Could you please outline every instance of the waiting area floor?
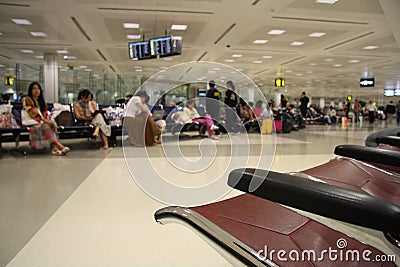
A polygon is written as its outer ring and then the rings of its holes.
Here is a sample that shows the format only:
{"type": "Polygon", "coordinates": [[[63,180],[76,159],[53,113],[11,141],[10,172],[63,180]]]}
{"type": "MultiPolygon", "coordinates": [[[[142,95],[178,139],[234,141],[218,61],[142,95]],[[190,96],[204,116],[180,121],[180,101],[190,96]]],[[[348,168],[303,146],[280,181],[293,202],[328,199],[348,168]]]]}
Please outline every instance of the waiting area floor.
{"type": "MultiPolygon", "coordinates": [[[[154,212],[167,205],[150,196],[151,192],[142,190],[143,185],[132,177],[136,175],[147,175],[153,171],[169,183],[182,187],[196,187],[212,183],[217,176],[225,180],[230,163],[238,159],[240,164],[251,167],[271,165],[271,170],[282,172],[299,171],[324,163],[335,156],[333,152],[335,146],[342,144],[354,144],[363,145],[367,135],[377,130],[395,125],[388,125],[381,120],[371,125],[365,122],[362,126],[349,124],[347,128],[337,125],[308,125],[305,129],[288,134],[268,135],[250,134],[241,139],[242,135],[229,137],[225,135],[216,141],[193,138],[181,139],[178,146],[176,141],[167,139],[163,146],[151,147],[147,149],[119,146],[107,151],[96,149],[96,145],[86,140],[69,140],[65,141],[73,150],[65,157],[52,156],[48,153],[29,153],[25,155],[10,151],[12,144],[6,144],[0,162],[0,266],[39,266],[43,267],[68,266],[231,266],[229,262],[192,231],[181,225],[176,224],[160,225],[154,221],[154,212]],[[206,161],[204,168],[190,170],[190,162],[197,162],[197,167],[206,161]],[[268,162],[258,162],[261,152],[266,152],[268,162]],[[202,143],[213,147],[210,151],[199,148],[202,143]],[[240,149],[236,151],[232,148],[232,144],[238,145],[240,149]],[[189,163],[181,162],[182,154],[189,163]],[[236,140],[248,140],[244,144],[236,140]]],[[[330,226],[373,245],[389,254],[393,254],[380,239],[380,233],[355,229],[348,225],[313,216],[330,226]]],[[[241,193],[231,189],[219,199],[231,197],[241,193]]],[[[27,147],[28,143],[22,143],[22,148],[27,147]]],[[[397,259],[399,265],[400,254],[397,259]]]]}

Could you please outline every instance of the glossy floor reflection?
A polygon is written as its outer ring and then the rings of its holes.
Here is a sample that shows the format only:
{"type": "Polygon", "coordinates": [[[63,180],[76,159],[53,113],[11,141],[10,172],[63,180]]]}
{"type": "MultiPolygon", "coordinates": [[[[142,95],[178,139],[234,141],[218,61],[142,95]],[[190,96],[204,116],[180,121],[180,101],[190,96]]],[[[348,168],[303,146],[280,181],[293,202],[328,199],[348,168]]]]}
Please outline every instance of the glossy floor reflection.
{"type": "MultiPolygon", "coordinates": [[[[53,157],[49,153],[29,154],[25,156],[3,151],[0,163],[1,172],[0,185],[0,266],[179,266],[231,266],[228,262],[192,231],[180,225],[161,226],[156,223],[153,216],[156,210],[167,205],[151,197],[142,190],[132,177],[132,174],[146,172],[144,163],[148,156],[158,173],[171,183],[185,187],[194,187],[211,183],[216,175],[224,174],[224,166],[231,161],[231,144],[228,136],[224,136],[215,143],[217,151],[211,167],[196,173],[183,170],[174,170],[166,158],[161,146],[149,148],[143,157],[143,149],[128,147],[124,149],[120,146],[108,151],[96,150],[96,145],[84,140],[67,140],[73,150],[65,157],[53,157]],[[127,163],[131,160],[135,169],[129,169],[127,163]]],[[[323,163],[334,157],[333,153],[334,147],[340,144],[364,144],[365,137],[371,132],[389,126],[377,121],[373,126],[367,124],[362,127],[349,125],[346,129],[340,126],[329,126],[307,125],[306,129],[288,134],[258,136],[257,134],[249,134],[249,153],[239,155],[240,160],[250,167],[259,166],[257,150],[261,142],[271,149],[271,144],[277,143],[271,169],[282,172],[303,170],[323,163]]],[[[197,160],[201,155],[198,146],[201,139],[185,139],[180,142],[180,153],[189,160],[197,160]]],[[[343,228],[350,233],[361,235],[364,230],[353,230],[352,227],[321,219],[333,227],[343,228]]],[[[366,234],[362,241],[369,242],[374,234],[366,234]]],[[[240,193],[232,190],[222,198],[226,198],[240,193]]],[[[165,147],[177,145],[165,142],[165,147]]],[[[170,158],[181,158],[178,153],[170,158]]],[[[13,148],[10,143],[5,148],[13,148]]]]}

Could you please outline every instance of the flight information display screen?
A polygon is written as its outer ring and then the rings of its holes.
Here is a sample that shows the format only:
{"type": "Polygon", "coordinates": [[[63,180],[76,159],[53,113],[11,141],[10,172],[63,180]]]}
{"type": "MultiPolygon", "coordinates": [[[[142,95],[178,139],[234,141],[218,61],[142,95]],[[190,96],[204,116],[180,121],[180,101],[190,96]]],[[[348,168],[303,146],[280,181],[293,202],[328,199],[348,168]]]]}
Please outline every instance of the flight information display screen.
{"type": "Polygon", "coordinates": [[[151,55],[154,56],[167,56],[171,55],[173,51],[172,50],[171,36],[164,36],[166,37],[153,38],[149,40],[150,46],[151,55]]]}
{"type": "Polygon", "coordinates": [[[130,59],[140,59],[149,58],[151,55],[150,50],[150,46],[148,41],[144,41],[140,42],[132,42],[128,44],[129,46],[129,55],[130,59]]]}

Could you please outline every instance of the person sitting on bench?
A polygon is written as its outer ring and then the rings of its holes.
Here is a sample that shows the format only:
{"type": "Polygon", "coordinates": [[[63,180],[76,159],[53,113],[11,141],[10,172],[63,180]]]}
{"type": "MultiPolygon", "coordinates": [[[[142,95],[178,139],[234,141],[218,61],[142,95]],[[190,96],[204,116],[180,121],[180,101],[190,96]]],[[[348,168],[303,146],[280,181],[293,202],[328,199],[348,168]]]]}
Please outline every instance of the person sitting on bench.
{"type": "Polygon", "coordinates": [[[78,93],[78,101],[74,103],[74,113],[75,117],[78,121],[78,124],[83,125],[88,125],[90,124],[96,126],[92,136],[96,138],[100,135],[101,140],[103,141],[103,145],[101,149],[109,149],[108,142],[108,138],[111,134],[111,127],[107,124],[105,119],[102,113],[98,110],[96,105],[92,98],[92,94],[88,89],[84,89],[78,93]]]}

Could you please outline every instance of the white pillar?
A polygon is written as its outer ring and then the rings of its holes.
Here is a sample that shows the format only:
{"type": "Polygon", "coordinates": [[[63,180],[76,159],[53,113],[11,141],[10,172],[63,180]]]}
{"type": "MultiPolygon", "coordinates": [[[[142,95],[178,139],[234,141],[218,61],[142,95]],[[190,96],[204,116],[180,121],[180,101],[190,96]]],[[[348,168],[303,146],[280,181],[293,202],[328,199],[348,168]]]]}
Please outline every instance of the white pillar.
{"type": "Polygon", "coordinates": [[[248,98],[247,102],[253,102],[253,103],[255,102],[254,97],[254,88],[252,87],[251,86],[248,90],[248,98]]]}
{"type": "Polygon", "coordinates": [[[43,85],[45,101],[51,103],[55,103],[59,101],[58,88],[58,72],[57,55],[55,54],[45,54],[44,57],[44,69],[43,67],[44,73],[43,72],[44,78],[44,87],[43,85]]]}
{"type": "Polygon", "coordinates": [[[320,98],[320,104],[319,105],[322,110],[325,106],[325,99],[324,98],[320,98]]]}

